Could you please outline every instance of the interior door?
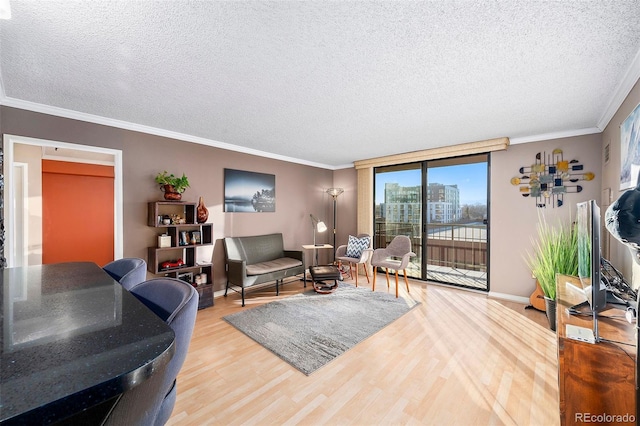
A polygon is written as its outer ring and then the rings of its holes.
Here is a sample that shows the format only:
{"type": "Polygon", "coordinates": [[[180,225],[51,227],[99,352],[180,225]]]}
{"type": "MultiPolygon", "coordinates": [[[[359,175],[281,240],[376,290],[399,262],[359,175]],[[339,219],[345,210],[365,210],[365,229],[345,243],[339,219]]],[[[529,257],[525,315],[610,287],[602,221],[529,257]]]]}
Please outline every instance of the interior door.
{"type": "Polygon", "coordinates": [[[42,182],[43,264],[74,261],[92,261],[102,266],[114,259],[114,182],[115,176],[113,166],[46,160],[42,160],[42,182]]]}

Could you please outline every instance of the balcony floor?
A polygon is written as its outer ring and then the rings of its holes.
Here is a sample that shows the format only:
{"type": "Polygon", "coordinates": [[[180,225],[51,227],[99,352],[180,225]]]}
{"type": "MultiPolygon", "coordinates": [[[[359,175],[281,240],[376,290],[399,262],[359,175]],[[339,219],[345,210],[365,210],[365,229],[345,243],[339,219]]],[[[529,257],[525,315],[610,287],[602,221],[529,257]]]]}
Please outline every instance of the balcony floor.
{"type": "MultiPolygon", "coordinates": [[[[477,271],[433,265],[427,265],[427,280],[452,284],[485,291],[487,290],[487,271],[477,271]]],[[[409,277],[418,278],[419,271],[410,267],[407,271],[409,277]]]]}

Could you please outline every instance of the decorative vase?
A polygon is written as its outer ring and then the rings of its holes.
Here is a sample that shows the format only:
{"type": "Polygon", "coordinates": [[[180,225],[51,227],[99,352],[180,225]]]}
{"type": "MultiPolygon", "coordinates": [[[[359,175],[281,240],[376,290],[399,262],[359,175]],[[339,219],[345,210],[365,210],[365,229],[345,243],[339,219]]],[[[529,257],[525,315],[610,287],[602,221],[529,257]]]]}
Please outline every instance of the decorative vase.
{"type": "Polygon", "coordinates": [[[201,195],[199,198],[199,202],[196,209],[197,223],[204,223],[207,221],[209,212],[204,203],[203,198],[201,195]]]}
{"type": "Polygon", "coordinates": [[[557,307],[556,304],[556,300],[549,298],[545,296],[545,309],[547,318],[548,318],[550,329],[555,332],[556,330],[556,311],[557,307]]]}
{"type": "Polygon", "coordinates": [[[164,185],[160,187],[164,193],[164,196],[165,200],[172,201],[177,201],[181,200],[181,193],[176,192],[174,186],[172,185],[164,185]]]}

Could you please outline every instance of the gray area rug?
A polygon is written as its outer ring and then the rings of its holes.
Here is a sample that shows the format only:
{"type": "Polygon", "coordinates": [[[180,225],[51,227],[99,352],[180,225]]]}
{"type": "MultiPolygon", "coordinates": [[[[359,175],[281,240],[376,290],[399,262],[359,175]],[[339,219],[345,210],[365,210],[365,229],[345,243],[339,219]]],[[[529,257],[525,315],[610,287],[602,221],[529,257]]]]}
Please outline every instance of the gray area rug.
{"type": "Polygon", "coordinates": [[[307,375],[315,371],[414,308],[420,303],[411,299],[395,298],[395,294],[376,292],[339,282],[339,288],[332,294],[319,294],[309,291],[222,317],[229,323],[307,375]]]}

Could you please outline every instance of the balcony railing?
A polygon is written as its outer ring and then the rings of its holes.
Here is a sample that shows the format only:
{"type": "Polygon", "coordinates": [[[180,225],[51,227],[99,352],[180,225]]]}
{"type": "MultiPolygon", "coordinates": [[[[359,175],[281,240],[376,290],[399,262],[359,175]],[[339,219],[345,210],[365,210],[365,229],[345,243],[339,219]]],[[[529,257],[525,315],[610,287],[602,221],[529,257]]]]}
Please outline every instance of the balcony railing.
{"type": "MultiPolygon", "coordinates": [[[[439,277],[450,277],[445,280],[454,284],[469,285],[462,282],[460,277],[468,278],[473,275],[474,287],[486,288],[487,254],[487,226],[483,224],[428,224],[426,236],[426,259],[428,271],[439,270],[439,277]]],[[[419,224],[397,223],[383,223],[377,222],[374,238],[374,247],[386,247],[391,240],[397,235],[405,235],[411,238],[413,251],[418,255],[411,260],[411,264],[407,271],[407,275],[418,278],[422,278],[421,263],[422,253],[424,249],[421,228],[419,224]]]]}

